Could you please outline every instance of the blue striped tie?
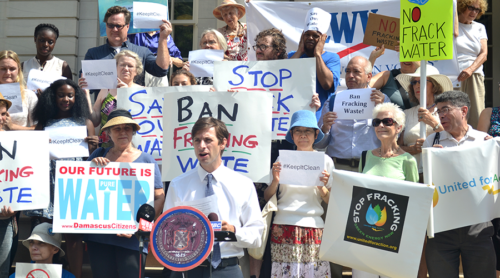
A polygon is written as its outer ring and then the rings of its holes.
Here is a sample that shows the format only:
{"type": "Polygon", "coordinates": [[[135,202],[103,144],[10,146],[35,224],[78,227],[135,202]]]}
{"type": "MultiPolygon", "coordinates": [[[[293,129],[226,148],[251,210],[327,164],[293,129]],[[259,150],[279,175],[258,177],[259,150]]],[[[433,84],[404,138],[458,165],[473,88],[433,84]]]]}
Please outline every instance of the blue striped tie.
{"type": "MultiPolygon", "coordinates": [[[[216,269],[221,262],[221,254],[219,242],[214,242],[213,248],[213,252],[212,256],[211,263],[214,269],[216,269]]],[[[208,197],[215,194],[213,189],[212,182],[213,175],[211,174],[207,174],[207,180],[206,197],[208,197]]]]}

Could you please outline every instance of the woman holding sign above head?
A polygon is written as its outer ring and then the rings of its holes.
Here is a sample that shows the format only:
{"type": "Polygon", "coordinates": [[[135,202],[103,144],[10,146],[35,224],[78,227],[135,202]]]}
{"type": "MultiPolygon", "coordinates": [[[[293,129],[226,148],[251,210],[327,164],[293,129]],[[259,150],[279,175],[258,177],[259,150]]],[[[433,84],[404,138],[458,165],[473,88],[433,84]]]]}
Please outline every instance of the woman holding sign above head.
{"type": "MultiPolygon", "coordinates": [[[[141,127],[132,119],[131,113],[126,110],[118,109],[109,114],[107,122],[102,128],[110,136],[112,147],[98,149],[87,159],[100,166],[104,166],[111,162],[146,163],[151,163],[155,164],[154,177],[155,177],[154,190],[154,205],[156,216],[160,215],[163,208],[165,197],[159,168],[154,158],[150,155],[134,147],[132,143],[132,138],[141,127]]],[[[133,278],[139,277],[139,242],[136,237],[131,234],[89,234],[84,237],[88,245],[89,254],[92,271],[94,278],[100,278],[117,277],[124,278],[128,277],[133,278]]],[[[144,273],[144,268],[146,257],[145,254],[141,263],[142,267],[141,273],[144,273]]],[[[147,246],[144,252],[147,253],[147,246]]]]}
{"type": "MultiPolygon", "coordinates": [[[[284,184],[280,183],[280,175],[282,167],[278,157],[272,168],[272,181],[263,194],[267,202],[276,194],[278,211],[276,213],[270,232],[271,243],[272,277],[331,277],[329,262],[319,260],[319,248],[321,244],[324,222],[321,217],[324,212],[322,201],[328,204],[332,180],[329,175],[334,168],[333,160],[329,156],[324,155],[324,166],[322,174],[318,179],[311,180],[311,186],[284,184]],[[321,186],[313,186],[320,182],[321,186]]],[[[296,145],[298,151],[313,152],[313,144],[320,141],[324,135],[317,125],[315,113],[305,110],[301,110],[294,113],[291,120],[290,128],[286,136],[286,140],[296,145]]]]}

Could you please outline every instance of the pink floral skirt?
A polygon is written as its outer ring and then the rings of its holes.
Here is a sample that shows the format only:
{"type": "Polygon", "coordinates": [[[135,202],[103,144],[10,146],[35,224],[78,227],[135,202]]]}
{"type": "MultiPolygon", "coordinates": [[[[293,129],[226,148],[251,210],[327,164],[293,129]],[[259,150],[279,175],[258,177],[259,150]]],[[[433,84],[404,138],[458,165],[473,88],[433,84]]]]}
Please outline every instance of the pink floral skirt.
{"type": "Polygon", "coordinates": [[[327,278],[331,277],[329,262],[319,260],[319,251],[323,230],[322,228],[311,228],[287,225],[279,225],[273,224],[271,231],[271,248],[272,268],[271,277],[275,278],[288,277],[300,278],[319,277],[327,278]]]}

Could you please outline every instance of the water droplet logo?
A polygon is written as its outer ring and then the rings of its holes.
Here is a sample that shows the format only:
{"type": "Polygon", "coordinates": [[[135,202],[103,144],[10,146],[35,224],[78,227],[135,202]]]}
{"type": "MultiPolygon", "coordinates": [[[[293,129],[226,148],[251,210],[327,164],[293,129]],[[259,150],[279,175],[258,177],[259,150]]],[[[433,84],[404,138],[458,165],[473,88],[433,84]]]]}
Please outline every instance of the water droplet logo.
{"type": "Polygon", "coordinates": [[[437,188],[435,188],[433,196],[433,206],[434,208],[437,204],[439,200],[439,194],[437,190],[437,188]]]}
{"type": "Polygon", "coordinates": [[[368,224],[378,226],[376,227],[380,227],[382,226],[386,223],[387,217],[386,207],[385,206],[383,210],[381,210],[379,205],[376,205],[374,209],[370,203],[370,205],[366,214],[366,220],[368,224]]]}
{"type": "Polygon", "coordinates": [[[424,5],[430,0],[408,0],[409,2],[420,5],[424,5]]]}

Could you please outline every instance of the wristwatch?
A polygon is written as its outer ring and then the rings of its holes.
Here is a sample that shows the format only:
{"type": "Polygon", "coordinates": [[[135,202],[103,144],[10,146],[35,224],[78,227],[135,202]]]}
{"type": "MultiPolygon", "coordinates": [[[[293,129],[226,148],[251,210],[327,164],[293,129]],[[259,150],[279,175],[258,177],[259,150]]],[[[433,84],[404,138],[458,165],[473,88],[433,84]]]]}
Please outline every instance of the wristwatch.
{"type": "Polygon", "coordinates": [[[439,127],[440,123],[438,123],[433,129],[433,131],[436,131],[439,127]]]}

